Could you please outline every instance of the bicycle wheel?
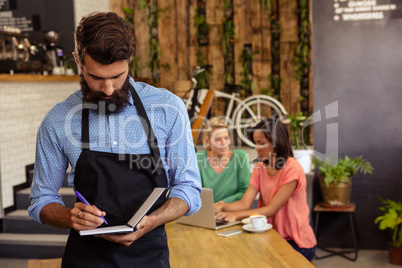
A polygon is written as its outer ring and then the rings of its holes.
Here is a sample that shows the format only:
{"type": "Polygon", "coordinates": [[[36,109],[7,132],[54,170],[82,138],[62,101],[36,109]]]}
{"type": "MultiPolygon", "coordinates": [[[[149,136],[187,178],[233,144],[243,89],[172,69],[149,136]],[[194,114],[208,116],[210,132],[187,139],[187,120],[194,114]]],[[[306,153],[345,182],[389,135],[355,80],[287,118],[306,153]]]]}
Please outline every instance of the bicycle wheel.
{"type": "Polygon", "coordinates": [[[248,137],[248,128],[253,127],[262,120],[268,118],[274,117],[278,117],[282,118],[287,115],[287,112],[283,106],[278,101],[274,102],[265,96],[260,96],[256,95],[250,97],[243,102],[238,106],[234,112],[233,118],[234,126],[237,135],[244,144],[253,148],[256,146],[248,137]]]}

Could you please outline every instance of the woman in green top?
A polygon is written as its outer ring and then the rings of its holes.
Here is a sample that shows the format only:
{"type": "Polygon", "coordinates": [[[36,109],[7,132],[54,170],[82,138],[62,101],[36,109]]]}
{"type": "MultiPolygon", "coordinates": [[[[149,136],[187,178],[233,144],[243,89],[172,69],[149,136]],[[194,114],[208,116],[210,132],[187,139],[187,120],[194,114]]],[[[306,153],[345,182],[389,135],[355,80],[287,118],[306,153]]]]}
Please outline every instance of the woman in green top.
{"type": "Polygon", "coordinates": [[[213,189],[214,202],[224,202],[228,203],[240,200],[249,186],[250,176],[249,160],[246,154],[243,150],[230,150],[230,138],[228,125],[222,120],[218,118],[212,118],[207,124],[207,130],[203,140],[208,150],[197,153],[197,159],[203,187],[213,189]]]}

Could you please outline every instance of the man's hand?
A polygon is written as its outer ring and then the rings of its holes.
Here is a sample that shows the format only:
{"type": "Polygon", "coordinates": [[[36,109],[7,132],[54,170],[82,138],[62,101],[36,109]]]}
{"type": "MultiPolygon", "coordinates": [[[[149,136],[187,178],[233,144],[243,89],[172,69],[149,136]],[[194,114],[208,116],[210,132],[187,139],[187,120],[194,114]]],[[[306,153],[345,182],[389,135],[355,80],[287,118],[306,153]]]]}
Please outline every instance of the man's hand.
{"type": "Polygon", "coordinates": [[[129,246],[135,241],[147,233],[151,231],[155,228],[166,223],[177,219],[182,216],[187,212],[189,208],[186,202],[179,198],[174,197],[169,199],[158,209],[149,215],[144,217],[136,226],[136,231],[131,233],[126,234],[114,235],[99,235],[96,237],[100,237],[112,242],[120,243],[126,246],[129,246]]]}
{"type": "Polygon", "coordinates": [[[101,225],[104,221],[100,216],[104,216],[107,214],[103,211],[100,211],[96,206],[92,206],[78,202],[74,204],[74,208],[70,210],[72,228],[78,231],[83,230],[93,229],[101,225]]]}
{"type": "Polygon", "coordinates": [[[111,234],[101,235],[96,235],[96,237],[99,237],[107,240],[112,242],[119,243],[123,245],[128,247],[129,246],[135,241],[142,237],[144,235],[152,230],[157,227],[156,223],[157,222],[151,218],[154,218],[150,215],[151,216],[144,216],[144,218],[137,224],[135,233],[133,232],[125,234],[119,234],[115,235],[111,234]]]}

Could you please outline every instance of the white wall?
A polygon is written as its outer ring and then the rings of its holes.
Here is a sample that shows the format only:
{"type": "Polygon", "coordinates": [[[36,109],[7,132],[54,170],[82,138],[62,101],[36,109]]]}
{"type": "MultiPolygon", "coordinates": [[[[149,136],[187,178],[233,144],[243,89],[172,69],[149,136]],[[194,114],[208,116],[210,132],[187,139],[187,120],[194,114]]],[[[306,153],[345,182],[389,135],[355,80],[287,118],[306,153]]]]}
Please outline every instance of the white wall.
{"type": "Polygon", "coordinates": [[[97,12],[98,11],[102,12],[106,12],[110,11],[110,5],[109,0],[99,0],[95,1],[91,0],[74,0],[74,15],[75,27],[77,26],[82,17],[83,17],[93,12],[97,12]]]}

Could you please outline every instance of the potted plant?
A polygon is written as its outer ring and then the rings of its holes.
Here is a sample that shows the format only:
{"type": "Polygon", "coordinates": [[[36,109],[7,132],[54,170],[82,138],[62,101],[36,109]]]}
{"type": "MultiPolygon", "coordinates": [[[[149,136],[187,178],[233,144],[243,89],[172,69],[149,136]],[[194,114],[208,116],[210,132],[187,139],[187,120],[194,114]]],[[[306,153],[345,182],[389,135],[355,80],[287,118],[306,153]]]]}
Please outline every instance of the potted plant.
{"type": "Polygon", "coordinates": [[[73,75],[77,74],[77,67],[76,63],[74,59],[74,57],[65,55],[64,57],[63,55],[63,65],[65,70],[65,74],[68,75],[73,75]]]}
{"type": "Polygon", "coordinates": [[[303,168],[305,173],[310,173],[312,166],[312,160],[313,150],[307,147],[304,141],[303,137],[303,131],[305,122],[308,118],[301,113],[303,112],[299,112],[293,116],[288,115],[286,120],[283,121],[290,124],[290,138],[293,145],[293,153],[295,158],[303,168]]]}
{"type": "Polygon", "coordinates": [[[373,168],[369,162],[361,156],[358,156],[352,159],[346,155],[343,159],[339,159],[338,163],[334,164],[331,164],[331,160],[327,158],[325,162],[316,158],[312,161],[317,169],[318,167],[318,175],[325,205],[332,206],[346,206],[350,205],[350,198],[353,176],[359,172],[366,174],[372,174],[373,168]]]}
{"type": "Polygon", "coordinates": [[[389,199],[378,198],[382,201],[383,206],[378,208],[385,213],[383,215],[379,216],[375,219],[374,223],[379,223],[379,229],[384,230],[389,228],[391,232],[392,241],[388,245],[389,258],[391,264],[402,265],[402,201],[397,202],[389,199]]]}

